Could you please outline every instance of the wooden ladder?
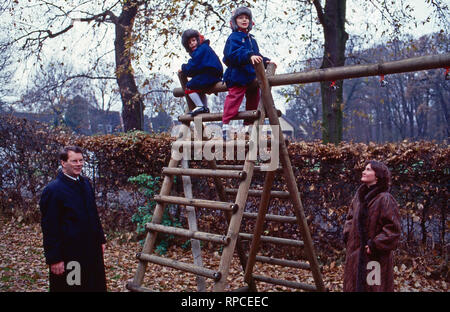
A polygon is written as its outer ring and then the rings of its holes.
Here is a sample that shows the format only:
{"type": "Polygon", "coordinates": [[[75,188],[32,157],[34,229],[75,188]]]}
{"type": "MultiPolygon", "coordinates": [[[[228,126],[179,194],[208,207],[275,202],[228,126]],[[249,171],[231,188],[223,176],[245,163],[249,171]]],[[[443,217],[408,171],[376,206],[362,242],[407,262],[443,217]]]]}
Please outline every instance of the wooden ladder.
{"type": "MultiPolygon", "coordinates": [[[[199,169],[189,168],[181,159],[172,157],[167,168],[163,168],[164,178],[160,192],[154,199],[157,203],[151,223],[146,224],[147,234],[142,251],[136,255],[139,263],[133,280],[125,285],[129,291],[153,291],[149,288],[142,286],[147,264],[149,262],[195,274],[199,277],[205,277],[214,280],[213,291],[224,291],[226,286],[233,255],[236,249],[245,275],[244,279],[247,285],[238,291],[256,291],[256,280],[309,291],[324,291],[325,289],[301,201],[287,149],[287,144],[281,131],[273,132],[270,142],[271,148],[278,147],[280,168],[277,161],[275,170],[265,171],[264,164],[256,165],[254,143],[259,142],[257,131],[253,130],[250,140],[243,143],[246,151],[244,165],[218,165],[215,160],[207,161],[209,168],[199,169]],[[194,240],[201,240],[224,245],[218,270],[209,269],[197,264],[186,263],[152,254],[158,233],[168,233],[194,240]],[[196,225],[189,221],[190,230],[160,225],[166,204],[176,204],[188,207],[196,207],[223,210],[227,218],[228,228],[226,236],[198,231],[196,225]],[[213,178],[220,201],[189,198],[189,189],[185,188],[185,197],[170,196],[175,176],[193,176],[213,178]],[[312,271],[314,285],[278,279],[252,274],[256,261],[312,271]],[[308,262],[302,262],[258,256],[260,241],[304,248],[308,262]],[[272,237],[262,235],[265,220],[271,221],[297,223],[304,241],[272,237]],[[292,202],[295,213],[295,217],[273,215],[267,214],[269,203],[271,197],[288,199],[292,202]],[[258,214],[245,212],[247,196],[261,196],[258,214]],[[255,170],[266,174],[263,190],[250,190],[251,184],[255,170]],[[239,232],[243,217],[256,219],[256,225],[253,234],[239,232]],[[282,172],[289,192],[272,191],[275,175],[282,172]],[[230,178],[239,181],[238,189],[224,188],[221,178],[230,178]],[[243,240],[251,240],[251,246],[247,255],[243,247],[243,240]],[[228,202],[227,197],[235,196],[234,202],[228,202]],[[273,136],[278,133],[278,138],[273,136]]],[[[238,113],[233,119],[241,119],[253,122],[253,129],[257,129],[264,124],[264,120],[268,118],[271,125],[280,126],[279,119],[280,112],[275,109],[270,87],[262,63],[255,66],[261,94],[261,101],[257,110],[238,113]]],[[[222,121],[222,114],[201,114],[201,122],[222,121]]],[[[183,124],[188,125],[197,120],[187,114],[178,118],[183,124]]],[[[184,90],[187,79],[180,74],[180,82],[184,90]]],[[[192,110],[195,106],[190,99],[186,96],[189,109],[192,110]]],[[[225,144],[232,144],[237,148],[241,141],[230,141],[225,144]]],[[[267,73],[273,75],[275,68],[270,66],[267,73]]],[[[193,148],[197,141],[188,142],[193,148]]],[[[206,143],[202,135],[202,147],[206,143]]],[[[196,288],[204,292],[204,286],[196,288]]],[[[203,124],[201,124],[201,133],[203,133],[203,124]]],[[[196,279],[198,283],[203,280],[196,279]]]]}

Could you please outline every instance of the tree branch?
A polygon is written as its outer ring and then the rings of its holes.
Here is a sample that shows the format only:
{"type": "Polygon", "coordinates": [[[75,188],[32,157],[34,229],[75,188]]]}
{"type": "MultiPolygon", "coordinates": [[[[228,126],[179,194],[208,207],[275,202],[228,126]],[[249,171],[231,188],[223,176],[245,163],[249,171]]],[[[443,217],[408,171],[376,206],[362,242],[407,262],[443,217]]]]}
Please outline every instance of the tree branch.
{"type": "Polygon", "coordinates": [[[321,5],[320,0],[314,0],[313,3],[317,12],[317,17],[318,15],[319,20],[323,27],[325,27],[325,19],[324,15],[323,8],[321,5]]]}
{"type": "Polygon", "coordinates": [[[206,2],[197,2],[201,5],[204,6],[208,10],[215,14],[219,20],[220,20],[225,24],[229,23],[224,19],[223,19],[222,15],[215,11],[212,5],[206,2]]]}
{"type": "Polygon", "coordinates": [[[101,79],[108,80],[113,80],[117,79],[117,77],[105,76],[93,76],[86,74],[80,74],[76,75],[67,77],[68,78],[64,81],[66,82],[72,79],[80,78],[84,78],[98,80],[103,80],[101,79]]]}
{"type": "MultiPolygon", "coordinates": [[[[86,17],[77,18],[73,18],[69,17],[69,13],[64,11],[59,7],[53,4],[47,2],[43,2],[45,3],[50,6],[50,5],[58,9],[63,12],[63,15],[70,19],[70,25],[55,33],[50,30],[36,30],[32,31],[9,42],[11,44],[21,41],[23,39],[25,39],[25,43],[23,44],[22,49],[27,48],[30,44],[36,43],[40,51],[42,47],[43,43],[46,39],[53,38],[57,37],[67,32],[74,27],[75,22],[88,22],[95,21],[101,23],[108,22],[106,17],[109,17],[112,23],[117,24],[118,22],[118,17],[109,9],[104,11],[104,12],[86,17]]],[[[85,15],[90,13],[84,12],[85,15]]]]}

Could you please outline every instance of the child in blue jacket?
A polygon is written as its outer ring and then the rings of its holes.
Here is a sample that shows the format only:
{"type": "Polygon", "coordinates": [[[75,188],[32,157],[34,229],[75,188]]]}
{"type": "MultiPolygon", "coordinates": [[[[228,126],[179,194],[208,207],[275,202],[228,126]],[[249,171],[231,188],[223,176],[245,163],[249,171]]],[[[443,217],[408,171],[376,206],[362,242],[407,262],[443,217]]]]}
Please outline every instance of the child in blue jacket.
{"type": "MultiPolygon", "coordinates": [[[[245,94],[246,100],[246,110],[256,110],[258,106],[260,98],[260,91],[258,87],[250,87],[256,76],[255,70],[253,64],[264,62],[265,67],[271,60],[260,54],[256,40],[249,33],[253,25],[251,10],[246,7],[240,7],[233,12],[230,22],[233,31],[225,43],[223,62],[228,66],[223,77],[229,91],[224,104],[224,111],[222,119],[224,140],[230,139],[228,134],[229,130],[229,122],[238,112],[241,103],[245,94]]],[[[244,125],[250,124],[245,121],[244,125]]]]}
{"type": "Polygon", "coordinates": [[[182,44],[191,57],[187,64],[183,64],[181,70],[187,77],[193,77],[188,82],[185,92],[197,106],[190,114],[194,116],[201,113],[209,113],[206,95],[203,90],[212,86],[217,82],[221,81],[223,73],[223,68],[219,58],[209,45],[209,40],[204,40],[204,38],[197,30],[189,29],[182,33],[182,44]]]}

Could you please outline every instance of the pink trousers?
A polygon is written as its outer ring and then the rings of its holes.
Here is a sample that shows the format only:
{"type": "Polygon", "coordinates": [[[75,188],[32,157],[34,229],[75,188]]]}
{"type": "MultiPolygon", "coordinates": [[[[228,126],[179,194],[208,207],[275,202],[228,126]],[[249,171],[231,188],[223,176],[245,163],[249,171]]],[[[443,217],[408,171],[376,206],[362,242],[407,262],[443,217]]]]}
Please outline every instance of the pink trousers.
{"type": "MultiPolygon", "coordinates": [[[[240,106],[245,94],[246,100],[246,110],[256,110],[258,106],[260,99],[260,91],[258,87],[249,87],[245,86],[243,87],[239,86],[235,86],[228,89],[229,91],[226,97],[224,105],[224,110],[222,120],[222,124],[228,124],[233,117],[237,115],[240,106]]],[[[250,124],[250,122],[244,122],[245,125],[250,124]]]]}

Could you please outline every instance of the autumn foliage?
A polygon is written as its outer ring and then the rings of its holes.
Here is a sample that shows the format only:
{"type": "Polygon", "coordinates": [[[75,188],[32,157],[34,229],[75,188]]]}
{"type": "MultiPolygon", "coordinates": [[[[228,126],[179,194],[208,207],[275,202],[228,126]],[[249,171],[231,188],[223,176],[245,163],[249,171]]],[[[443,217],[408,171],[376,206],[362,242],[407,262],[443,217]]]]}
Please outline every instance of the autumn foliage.
{"type": "MultiPolygon", "coordinates": [[[[410,250],[426,247],[441,253],[446,245],[448,183],[450,151],[449,146],[423,141],[380,144],[342,143],[337,146],[303,141],[290,143],[289,151],[302,201],[315,244],[321,255],[343,255],[342,228],[348,206],[357,188],[365,161],[372,159],[383,161],[391,169],[393,180],[392,193],[399,203],[403,229],[402,248],[410,250]]],[[[0,208],[3,215],[13,216],[16,220],[39,221],[38,201],[43,188],[55,175],[58,167],[57,152],[64,144],[79,144],[86,152],[85,174],[91,178],[96,192],[97,202],[105,228],[110,231],[134,232],[136,225],[131,222],[132,216],[146,200],[128,179],[143,173],[156,177],[161,177],[162,167],[167,166],[170,156],[171,143],[174,139],[167,135],[155,135],[142,132],[87,137],[74,135],[67,130],[6,116],[0,116],[0,157],[1,161],[0,190],[0,208]]],[[[222,213],[198,209],[199,229],[219,234],[226,230],[226,221],[222,213]]],[[[266,222],[265,235],[293,238],[298,234],[297,225],[266,222]]],[[[192,178],[194,198],[215,199],[215,187],[212,180],[192,178]]],[[[273,214],[294,215],[288,201],[273,199],[269,211],[273,214]]],[[[171,207],[171,218],[178,219],[185,227],[187,222],[182,207],[171,207]]],[[[253,188],[263,189],[264,174],[255,173],[253,188]]],[[[259,199],[249,197],[246,211],[257,211],[259,199]]],[[[242,231],[251,232],[255,221],[243,219],[242,231]]],[[[294,253],[298,252],[271,245],[270,253],[294,253]]],[[[273,189],[286,190],[283,178],[278,178],[273,189]]],[[[182,192],[181,179],[177,179],[174,192],[182,192]]],[[[193,167],[206,165],[198,161],[191,163],[193,167]]]]}

